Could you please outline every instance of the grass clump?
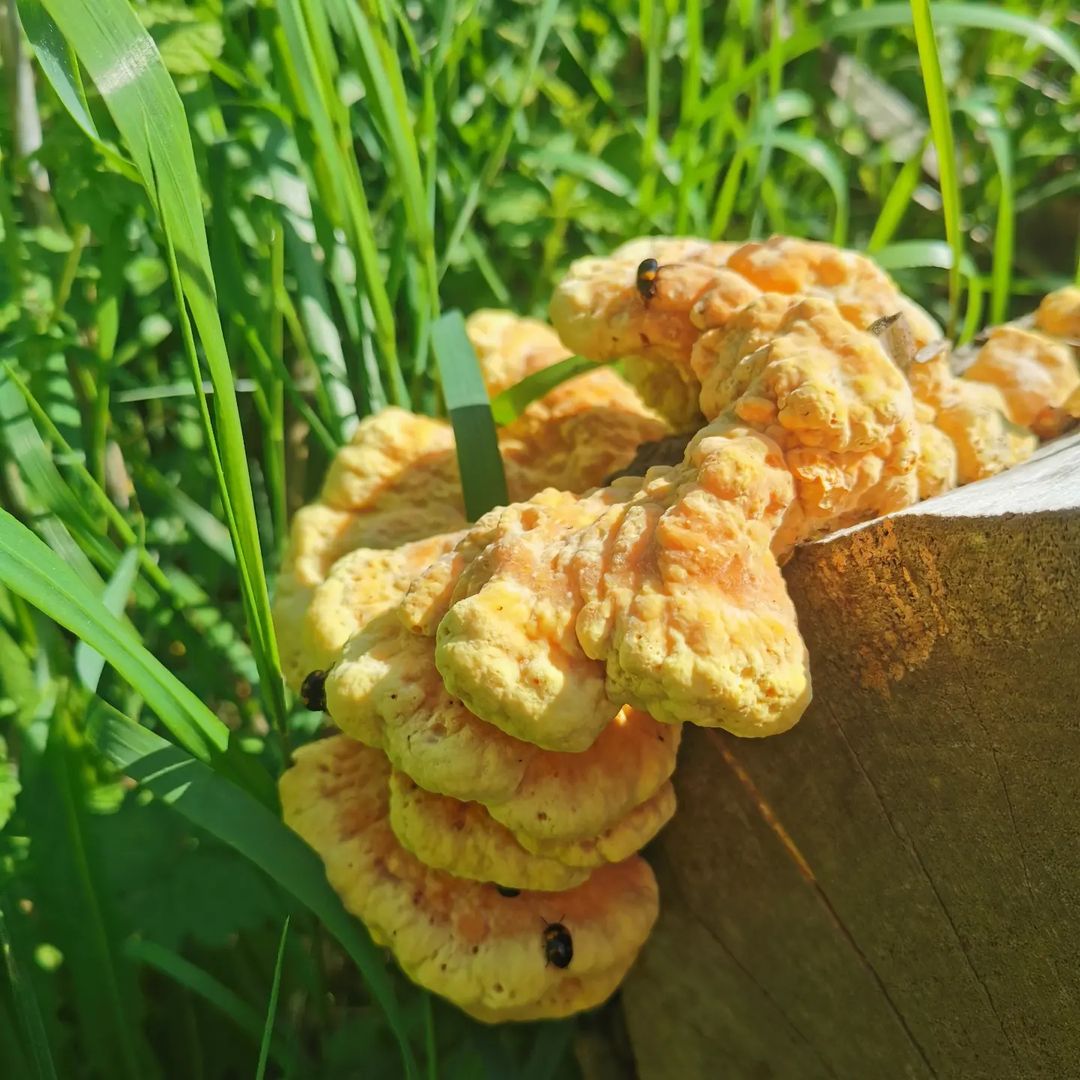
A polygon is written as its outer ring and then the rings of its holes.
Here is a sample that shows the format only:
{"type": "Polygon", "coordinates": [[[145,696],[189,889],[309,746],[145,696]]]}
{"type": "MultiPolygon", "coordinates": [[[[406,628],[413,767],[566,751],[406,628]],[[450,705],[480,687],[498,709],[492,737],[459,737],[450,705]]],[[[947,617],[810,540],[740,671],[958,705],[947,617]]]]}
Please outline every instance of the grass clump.
{"type": "Polygon", "coordinates": [[[309,498],[357,418],[390,402],[461,420],[463,453],[474,454],[472,514],[501,497],[492,423],[508,423],[542,386],[523,385],[499,396],[493,418],[470,379],[455,311],[495,304],[538,316],[567,261],[644,233],[677,232],[738,239],[780,231],[871,250],[913,296],[967,337],[987,318],[1006,319],[1077,274],[1079,52],[1070,3],[698,3],[478,0],[423,6],[388,0],[20,0],[0,32],[6,89],[0,100],[0,781],[0,1058],[18,1076],[348,1076],[574,1076],[573,1036],[598,1020],[485,1029],[416,990],[390,968],[328,890],[316,861],[277,821],[273,785],[291,746],[312,736],[313,720],[283,695],[267,601],[291,512],[309,498]]]}

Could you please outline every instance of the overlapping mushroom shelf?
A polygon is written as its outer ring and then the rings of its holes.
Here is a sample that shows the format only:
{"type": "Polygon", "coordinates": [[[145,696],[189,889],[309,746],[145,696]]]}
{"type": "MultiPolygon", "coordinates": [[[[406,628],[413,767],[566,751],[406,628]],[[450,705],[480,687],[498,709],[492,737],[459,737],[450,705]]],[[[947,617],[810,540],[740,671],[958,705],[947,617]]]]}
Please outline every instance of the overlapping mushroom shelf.
{"type": "Polygon", "coordinates": [[[796,723],[811,698],[808,658],[779,566],[799,541],[906,505],[1019,462],[1080,412],[1074,343],[1080,336],[1080,290],[1064,290],[1045,299],[1032,321],[991,330],[962,376],[936,325],[865,258],[824,245],[783,238],[740,246],[655,237],[573,265],[551,302],[556,330],[503,313],[478,312],[467,325],[492,394],[568,354],[565,346],[597,360],[622,359],[633,387],[605,368],[560,385],[499,433],[512,502],[470,524],[464,519],[451,430],[445,423],[391,408],[364,421],[334,461],[319,501],[297,514],[274,610],[287,680],[297,689],[311,671],[325,672],[325,708],[342,734],[304,747],[281,782],[286,820],[321,854],[333,885],[412,978],[486,1021],[561,1016],[603,1002],[632,963],[658,912],[656,885],[639,851],[676,811],[671,781],[683,722],[717,726],[744,737],[780,733],[796,723]],[[693,431],[680,462],[604,482],[673,428],[693,431]],[[649,290],[639,289],[638,266],[647,257],[660,265],[649,290]]]}

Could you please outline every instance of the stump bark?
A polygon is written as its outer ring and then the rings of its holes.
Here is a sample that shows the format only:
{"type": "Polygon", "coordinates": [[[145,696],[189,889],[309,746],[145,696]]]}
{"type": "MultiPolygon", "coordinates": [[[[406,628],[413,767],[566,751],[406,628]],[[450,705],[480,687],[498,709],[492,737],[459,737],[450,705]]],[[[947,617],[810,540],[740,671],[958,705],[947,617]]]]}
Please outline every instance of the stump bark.
{"type": "Polygon", "coordinates": [[[628,1028],[641,1080],[778,1080],[928,1078],[1063,1078],[1080,1075],[1080,435],[1048,446],[1031,462],[1000,476],[801,548],[785,570],[811,656],[815,700],[794,731],[768,740],[738,740],[720,731],[686,728],[677,774],[679,813],[650,852],[661,886],[661,918],[622,995],[628,1028]]]}

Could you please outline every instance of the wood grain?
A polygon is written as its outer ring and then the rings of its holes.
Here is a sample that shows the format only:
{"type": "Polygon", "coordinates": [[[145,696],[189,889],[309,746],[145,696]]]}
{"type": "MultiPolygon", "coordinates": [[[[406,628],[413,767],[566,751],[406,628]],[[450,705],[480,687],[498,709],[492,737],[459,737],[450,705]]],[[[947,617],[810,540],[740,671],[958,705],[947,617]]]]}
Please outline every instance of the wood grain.
{"type": "Polygon", "coordinates": [[[662,918],[622,995],[641,1080],[697,1077],[868,1080],[898,1077],[1061,1079],[1080,1074],[1080,435],[1046,447],[1035,460],[1008,473],[799,549],[785,571],[811,655],[815,700],[798,727],[768,741],[738,740],[716,730],[687,730],[676,777],[679,813],[650,853],[661,881],[662,918]]]}

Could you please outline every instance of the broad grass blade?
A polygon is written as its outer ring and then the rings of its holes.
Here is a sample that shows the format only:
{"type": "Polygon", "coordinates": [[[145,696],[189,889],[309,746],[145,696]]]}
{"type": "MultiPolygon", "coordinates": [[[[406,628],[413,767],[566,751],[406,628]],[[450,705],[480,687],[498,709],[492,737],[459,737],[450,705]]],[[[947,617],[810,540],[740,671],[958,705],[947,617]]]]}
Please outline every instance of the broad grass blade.
{"type": "Polygon", "coordinates": [[[451,311],[440,317],[433,326],[433,344],[447,407],[454,430],[466,514],[469,520],[475,520],[491,509],[508,501],[506,482],[491,408],[475,353],[467,336],[461,312],[451,311]]]}
{"type": "Polygon", "coordinates": [[[326,880],[323,867],[315,853],[263,805],[189,755],[100,702],[88,721],[88,736],[92,744],[117,767],[199,827],[207,831],[258,866],[315,915],[328,932],[334,936],[356,964],[377,1004],[381,1007],[400,1047],[406,1076],[416,1077],[416,1066],[405,1025],[379,953],[357,922],[348,914],[326,880]]]}

